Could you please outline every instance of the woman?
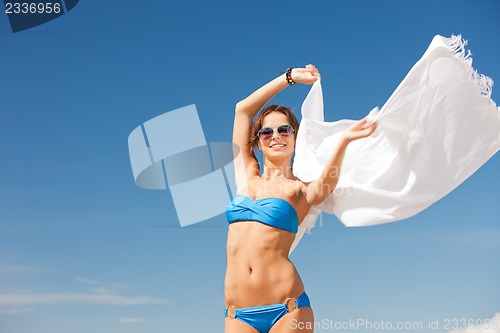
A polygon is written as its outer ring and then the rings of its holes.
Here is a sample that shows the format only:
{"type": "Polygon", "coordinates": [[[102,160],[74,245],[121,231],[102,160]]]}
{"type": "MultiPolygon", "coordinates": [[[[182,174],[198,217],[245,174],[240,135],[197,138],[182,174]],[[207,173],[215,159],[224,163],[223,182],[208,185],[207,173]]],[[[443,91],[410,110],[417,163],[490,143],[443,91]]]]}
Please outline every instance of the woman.
{"type": "Polygon", "coordinates": [[[286,73],[269,82],[236,105],[233,133],[233,141],[241,149],[235,160],[235,174],[238,194],[229,205],[226,212],[229,223],[227,245],[227,269],[225,281],[225,333],[313,332],[313,312],[301,278],[288,257],[298,226],[312,206],[319,204],[332,193],[337,183],[343,157],[349,142],[371,135],[377,125],[365,126],[367,119],[362,119],[345,131],[319,179],[309,183],[303,182],[293,175],[291,166],[298,126],[296,118],[287,107],[271,105],[263,109],[252,126],[252,120],[259,110],[276,94],[288,86],[296,83],[311,84],[321,77],[314,65],[309,65],[304,68],[288,69],[286,73]],[[263,152],[263,174],[260,173],[260,167],[254,153],[256,146],[263,152]],[[299,327],[310,327],[302,331],[299,327]]]}

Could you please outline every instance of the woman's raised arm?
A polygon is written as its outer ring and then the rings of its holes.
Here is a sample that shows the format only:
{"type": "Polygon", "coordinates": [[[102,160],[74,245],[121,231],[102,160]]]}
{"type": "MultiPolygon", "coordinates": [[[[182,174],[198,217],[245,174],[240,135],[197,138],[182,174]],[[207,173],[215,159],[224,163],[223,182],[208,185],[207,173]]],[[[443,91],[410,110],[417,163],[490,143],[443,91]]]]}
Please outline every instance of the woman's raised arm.
{"type": "Polygon", "coordinates": [[[312,205],[317,205],[324,201],[334,190],[339,180],[342,163],[348,144],[352,141],[370,136],[376,129],[376,123],[367,124],[367,118],[365,117],[352,125],[342,133],[342,136],[326,165],[320,177],[316,180],[310,183],[303,189],[307,202],[312,205]]]}
{"type": "MultiPolygon", "coordinates": [[[[235,153],[235,168],[236,184],[239,192],[246,187],[247,176],[259,176],[260,169],[251,144],[251,127],[253,118],[264,105],[274,96],[288,86],[286,74],[282,74],[258,89],[246,98],[236,104],[233,131],[233,143],[239,147],[239,154],[235,153]]],[[[315,82],[319,77],[319,73],[315,66],[307,64],[306,68],[293,68],[291,72],[291,77],[296,83],[311,84],[315,82]]]]}

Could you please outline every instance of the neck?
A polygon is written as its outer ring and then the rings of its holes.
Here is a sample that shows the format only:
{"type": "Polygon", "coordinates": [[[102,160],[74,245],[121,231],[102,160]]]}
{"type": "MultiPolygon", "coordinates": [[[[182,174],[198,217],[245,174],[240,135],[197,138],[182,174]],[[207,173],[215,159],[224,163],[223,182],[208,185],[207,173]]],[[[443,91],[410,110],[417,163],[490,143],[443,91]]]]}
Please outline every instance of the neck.
{"type": "Polygon", "coordinates": [[[284,177],[289,179],[294,178],[289,160],[283,163],[279,163],[265,159],[264,164],[264,169],[263,173],[261,177],[267,180],[278,177],[284,177]]]}

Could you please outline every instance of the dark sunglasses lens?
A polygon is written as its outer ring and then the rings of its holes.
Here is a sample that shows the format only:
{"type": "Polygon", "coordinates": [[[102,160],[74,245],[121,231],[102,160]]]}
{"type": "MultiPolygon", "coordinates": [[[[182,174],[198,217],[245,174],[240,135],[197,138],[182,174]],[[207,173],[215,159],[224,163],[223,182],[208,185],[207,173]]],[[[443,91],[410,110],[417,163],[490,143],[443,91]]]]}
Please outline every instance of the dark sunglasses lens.
{"type": "Polygon", "coordinates": [[[293,132],[293,128],[289,125],[283,125],[278,128],[278,133],[282,136],[290,136],[293,132]]]}
{"type": "Polygon", "coordinates": [[[272,137],[273,133],[273,129],[269,128],[262,128],[259,132],[259,138],[262,140],[268,140],[272,137]]]}

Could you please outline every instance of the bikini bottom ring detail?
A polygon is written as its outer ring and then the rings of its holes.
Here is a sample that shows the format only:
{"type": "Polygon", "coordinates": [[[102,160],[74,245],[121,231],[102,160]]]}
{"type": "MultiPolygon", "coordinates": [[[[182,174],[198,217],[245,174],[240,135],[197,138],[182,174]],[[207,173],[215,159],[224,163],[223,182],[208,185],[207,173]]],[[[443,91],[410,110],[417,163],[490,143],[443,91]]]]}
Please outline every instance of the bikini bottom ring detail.
{"type": "Polygon", "coordinates": [[[251,307],[237,309],[233,306],[230,306],[224,310],[225,317],[229,317],[231,319],[238,319],[257,329],[261,333],[268,333],[272,326],[287,313],[302,307],[310,307],[310,301],[305,291],[297,298],[288,298],[285,303],[251,307]],[[289,309],[289,304],[291,300],[295,301],[295,308],[289,309]],[[234,312],[233,318],[228,314],[228,310],[232,308],[234,312]]]}

